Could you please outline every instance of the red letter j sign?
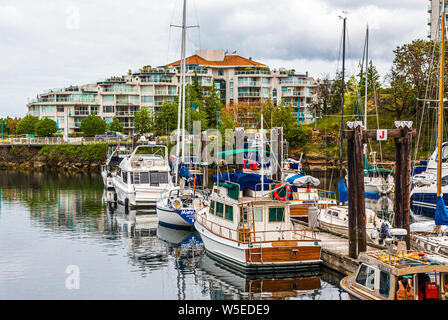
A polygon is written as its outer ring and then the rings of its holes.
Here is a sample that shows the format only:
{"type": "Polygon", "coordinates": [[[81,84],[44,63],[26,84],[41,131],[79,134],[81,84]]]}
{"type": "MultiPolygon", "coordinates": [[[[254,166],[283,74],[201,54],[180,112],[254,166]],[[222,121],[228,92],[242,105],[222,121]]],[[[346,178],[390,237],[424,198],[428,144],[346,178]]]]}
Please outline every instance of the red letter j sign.
{"type": "Polygon", "coordinates": [[[378,141],[382,141],[387,140],[387,130],[381,129],[379,130],[377,130],[377,139],[378,141]]]}

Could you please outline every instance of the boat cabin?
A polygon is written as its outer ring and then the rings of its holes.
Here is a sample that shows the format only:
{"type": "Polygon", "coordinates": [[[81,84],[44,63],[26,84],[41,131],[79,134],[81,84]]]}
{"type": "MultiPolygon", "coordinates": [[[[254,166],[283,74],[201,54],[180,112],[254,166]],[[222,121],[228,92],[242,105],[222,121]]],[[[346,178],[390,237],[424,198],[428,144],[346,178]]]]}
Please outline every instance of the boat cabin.
{"type": "Polygon", "coordinates": [[[411,300],[448,300],[448,266],[437,264],[435,261],[431,260],[431,256],[421,253],[414,252],[405,255],[404,261],[400,256],[392,256],[382,253],[363,253],[360,257],[361,262],[351,287],[355,295],[357,293],[361,299],[411,300]]]}

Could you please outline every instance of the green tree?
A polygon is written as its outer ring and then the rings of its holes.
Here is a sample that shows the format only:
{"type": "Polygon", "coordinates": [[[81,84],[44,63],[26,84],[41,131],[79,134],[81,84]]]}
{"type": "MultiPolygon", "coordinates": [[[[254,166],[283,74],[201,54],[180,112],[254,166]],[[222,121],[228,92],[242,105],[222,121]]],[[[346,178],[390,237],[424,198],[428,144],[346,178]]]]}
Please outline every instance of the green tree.
{"type": "Polygon", "coordinates": [[[157,129],[158,127],[158,132],[164,133],[165,135],[169,135],[171,131],[177,129],[177,119],[178,105],[176,102],[164,101],[162,105],[157,112],[155,122],[157,129]]]}
{"type": "Polygon", "coordinates": [[[26,116],[18,122],[16,130],[17,135],[18,134],[34,134],[35,132],[36,124],[38,121],[38,117],[33,116],[29,114],[26,116]]]}
{"type": "MultiPolygon", "coordinates": [[[[380,76],[378,70],[373,64],[370,60],[367,75],[367,91],[368,97],[369,97],[373,96],[374,92],[379,93],[379,92],[381,88],[380,76]]],[[[360,84],[361,91],[360,92],[362,99],[364,99],[365,93],[365,71],[363,70],[358,74],[358,78],[362,77],[360,84]]]]}
{"type": "Polygon", "coordinates": [[[35,128],[35,135],[41,137],[47,137],[51,136],[55,133],[57,132],[57,125],[55,121],[46,117],[37,121],[35,128]]]}
{"type": "Polygon", "coordinates": [[[214,81],[213,82],[212,87],[210,91],[209,90],[209,94],[205,99],[205,104],[209,127],[214,128],[216,128],[218,123],[217,124],[218,115],[221,111],[223,107],[220,95],[220,91],[216,88],[216,85],[214,81]]]}
{"type": "Polygon", "coordinates": [[[265,129],[269,129],[272,127],[283,127],[284,138],[289,142],[291,147],[296,147],[307,144],[311,136],[311,129],[305,126],[302,126],[297,123],[293,108],[291,105],[284,106],[284,105],[275,106],[273,103],[268,100],[263,106],[262,110],[258,116],[259,121],[261,117],[261,113],[263,113],[264,122],[263,125],[265,129]]]}
{"type": "Polygon", "coordinates": [[[439,47],[431,41],[415,40],[412,43],[397,47],[394,51],[395,57],[391,69],[386,78],[389,82],[390,90],[386,90],[381,97],[380,105],[386,110],[394,113],[397,120],[401,119],[404,115],[411,116],[417,111],[418,103],[417,98],[423,98],[428,84],[431,84],[428,92],[433,95],[437,95],[437,88],[438,70],[432,65],[433,59],[439,52],[439,47]],[[435,54],[433,57],[433,50],[435,54]]]}
{"type": "Polygon", "coordinates": [[[109,129],[110,131],[114,131],[123,133],[124,129],[123,125],[120,123],[118,118],[116,117],[115,116],[110,124],[109,129]]]}
{"type": "Polygon", "coordinates": [[[106,132],[107,128],[107,123],[100,117],[96,115],[91,114],[85,118],[81,121],[80,129],[85,137],[93,136],[97,134],[103,134],[106,132]]]}
{"type": "Polygon", "coordinates": [[[155,125],[154,112],[150,111],[148,108],[144,107],[135,113],[134,120],[134,128],[135,128],[137,132],[141,133],[148,132],[153,132],[155,127],[153,126],[155,125]]]}
{"type": "Polygon", "coordinates": [[[8,117],[7,119],[6,130],[8,134],[15,134],[16,132],[17,125],[19,121],[17,118],[12,118],[8,117]]]}

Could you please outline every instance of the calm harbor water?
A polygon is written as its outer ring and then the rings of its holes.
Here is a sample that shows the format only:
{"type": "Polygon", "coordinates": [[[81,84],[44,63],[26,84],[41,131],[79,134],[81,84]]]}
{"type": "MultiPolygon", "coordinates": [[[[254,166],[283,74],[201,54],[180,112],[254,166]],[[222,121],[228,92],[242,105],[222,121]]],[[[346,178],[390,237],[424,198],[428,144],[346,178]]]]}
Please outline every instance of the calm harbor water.
{"type": "Polygon", "coordinates": [[[102,180],[100,174],[77,174],[0,171],[0,299],[309,299],[344,300],[349,297],[338,288],[341,275],[322,268],[318,274],[291,274],[278,277],[249,278],[227,269],[204,254],[200,237],[195,233],[170,229],[159,226],[152,215],[132,212],[126,215],[120,206],[111,212],[106,203],[102,180]],[[79,271],[79,289],[69,289],[73,268],[79,271]]]}

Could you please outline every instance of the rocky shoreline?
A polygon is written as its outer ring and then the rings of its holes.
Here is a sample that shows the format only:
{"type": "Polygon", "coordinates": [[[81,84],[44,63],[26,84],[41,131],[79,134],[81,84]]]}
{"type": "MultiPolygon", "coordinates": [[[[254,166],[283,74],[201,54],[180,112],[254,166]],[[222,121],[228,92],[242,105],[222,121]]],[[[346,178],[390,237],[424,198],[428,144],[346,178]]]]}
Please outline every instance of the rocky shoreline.
{"type": "Polygon", "coordinates": [[[78,153],[66,154],[60,150],[55,150],[51,153],[47,152],[43,152],[43,149],[29,146],[15,146],[8,148],[0,148],[0,170],[12,170],[16,169],[25,170],[53,170],[86,171],[99,171],[101,167],[105,162],[106,154],[98,156],[92,157],[83,156],[83,148],[81,147],[78,153]],[[59,152],[57,156],[54,155],[55,152],[59,152]]]}

